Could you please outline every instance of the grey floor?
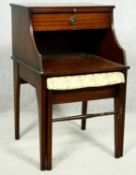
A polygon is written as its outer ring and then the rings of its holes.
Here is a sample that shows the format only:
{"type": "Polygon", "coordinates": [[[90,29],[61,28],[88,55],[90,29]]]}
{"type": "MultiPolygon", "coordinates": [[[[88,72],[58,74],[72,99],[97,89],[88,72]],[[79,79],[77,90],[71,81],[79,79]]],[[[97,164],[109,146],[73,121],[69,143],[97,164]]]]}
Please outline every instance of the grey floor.
{"type": "Polygon", "coordinates": [[[21,112],[21,138],[18,142],[14,140],[14,134],[13,111],[11,111],[7,113],[2,113],[0,119],[0,174],[3,175],[17,175],[15,174],[24,175],[30,174],[35,175],[41,174],[62,175],[76,175],[74,174],[83,175],[100,175],[98,174],[107,175],[136,175],[136,126],[135,128],[136,119],[135,114],[127,112],[126,120],[125,135],[124,153],[124,157],[117,159],[114,158],[113,125],[113,117],[111,116],[102,118],[95,118],[88,120],[87,127],[87,131],[80,131],[80,122],[76,121],[53,123],[53,171],[45,171],[41,172],[39,169],[39,154],[38,125],[37,112],[33,111],[21,112]]]}

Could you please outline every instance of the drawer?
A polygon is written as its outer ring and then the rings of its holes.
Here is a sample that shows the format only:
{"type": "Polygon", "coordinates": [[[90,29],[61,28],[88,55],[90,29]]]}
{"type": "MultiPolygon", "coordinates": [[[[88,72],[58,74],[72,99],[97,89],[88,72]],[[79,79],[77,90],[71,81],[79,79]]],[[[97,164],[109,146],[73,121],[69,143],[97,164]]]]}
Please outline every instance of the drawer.
{"type": "Polygon", "coordinates": [[[64,30],[68,30],[87,29],[97,29],[110,28],[111,25],[112,13],[104,13],[100,12],[102,13],[73,13],[55,14],[32,14],[32,22],[34,31],[47,31],[64,30]]]}

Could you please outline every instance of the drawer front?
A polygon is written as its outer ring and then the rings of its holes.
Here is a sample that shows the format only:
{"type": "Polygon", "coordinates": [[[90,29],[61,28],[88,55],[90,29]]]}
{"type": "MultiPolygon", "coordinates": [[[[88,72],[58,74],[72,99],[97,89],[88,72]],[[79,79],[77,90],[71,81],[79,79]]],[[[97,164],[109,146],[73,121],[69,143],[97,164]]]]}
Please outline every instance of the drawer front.
{"type": "Polygon", "coordinates": [[[63,14],[33,14],[32,17],[32,22],[34,31],[47,31],[64,30],[68,30],[87,29],[95,29],[110,28],[112,15],[111,13],[70,13],[67,13],[63,14]]]}

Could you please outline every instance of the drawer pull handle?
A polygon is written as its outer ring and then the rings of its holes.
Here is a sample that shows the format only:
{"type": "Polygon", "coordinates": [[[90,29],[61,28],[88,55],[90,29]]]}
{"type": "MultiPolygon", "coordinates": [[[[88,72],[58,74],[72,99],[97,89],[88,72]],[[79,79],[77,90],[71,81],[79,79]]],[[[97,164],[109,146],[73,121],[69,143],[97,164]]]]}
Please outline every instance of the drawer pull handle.
{"type": "Polygon", "coordinates": [[[77,24],[77,20],[75,16],[72,16],[69,20],[69,24],[72,25],[76,25],[77,24]]]}

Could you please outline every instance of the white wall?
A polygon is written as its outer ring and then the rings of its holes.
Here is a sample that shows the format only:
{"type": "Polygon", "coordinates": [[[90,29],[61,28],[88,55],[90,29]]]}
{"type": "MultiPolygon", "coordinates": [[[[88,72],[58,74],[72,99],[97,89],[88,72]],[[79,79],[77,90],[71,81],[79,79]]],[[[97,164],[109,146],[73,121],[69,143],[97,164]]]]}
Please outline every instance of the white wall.
{"type": "MultiPolygon", "coordinates": [[[[99,4],[111,4],[116,5],[116,7],[114,15],[114,19],[116,34],[121,45],[126,51],[128,63],[131,67],[130,72],[129,70],[128,85],[128,103],[127,101],[128,111],[130,111],[135,112],[136,100],[135,101],[136,93],[135,89],[136,79],[136,72],[135,68],[136,64],[136,9],[136,1],[134,0],[92,0],[88,1],[74,0],[55,0],[46,0],[46,2],[69,2],[73,3],[78,2],[90,2],[94,4],[96,3],[99,4]]],[[[23,2],[45,2],[45,0],[41,1],[42,0],[12,0],[14,1],[6,0],[0,0],[0,112],[8,111],[9,110],[13,109],[13,105],[12,70],[12,62],[10,58],[11,54],[11,20],[10,8],[9,3],[12,2],[18,2],[16,3],[23,2]]],[[[36,103],[35,92],[33,88],[25,84],[22,88],[23,90],[21,94],[21,101],[22,109],[25,110],[35,109],[36,107],[36,103]]],[[[76,105],[70,110],[74,109],[72,110],[79,108],[79,107],[80,106],[76,105]]],[[[105,103],[106,106],[109,103],[105,103]]],[[[57,112],[57,107],[56,110],[57,112]]]]}

